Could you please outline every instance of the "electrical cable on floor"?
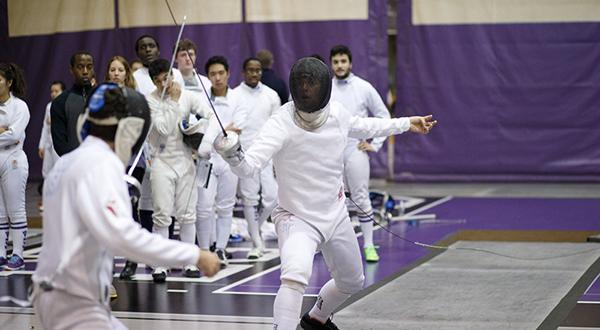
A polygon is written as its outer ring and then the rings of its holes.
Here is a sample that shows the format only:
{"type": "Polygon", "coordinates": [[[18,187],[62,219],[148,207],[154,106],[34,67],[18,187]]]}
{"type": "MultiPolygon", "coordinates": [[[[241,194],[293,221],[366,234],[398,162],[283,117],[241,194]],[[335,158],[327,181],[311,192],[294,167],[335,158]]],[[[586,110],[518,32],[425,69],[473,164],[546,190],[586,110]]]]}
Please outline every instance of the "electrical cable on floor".
{"type": "Polygon", "coordinates": [[[372,215],[368,214],[351,198],[350,193],[346,192],[346,197],[364,214],[368,217],[381,228],[395,237],[412,244],[422,247],[434,249],[449,250],[459,250],[477,252],[485,253],[507,258],[512,259],[528,261],[536,261],[556,259],[579,255],[588,253],[600,250],[600,247],[567,254],[544,257],[522,257],[505,254],[485,249],[479,248],[459,247],[445,246],[433,245],[411,240],[396,233],[390,230],[374,219],[372,215]]]}

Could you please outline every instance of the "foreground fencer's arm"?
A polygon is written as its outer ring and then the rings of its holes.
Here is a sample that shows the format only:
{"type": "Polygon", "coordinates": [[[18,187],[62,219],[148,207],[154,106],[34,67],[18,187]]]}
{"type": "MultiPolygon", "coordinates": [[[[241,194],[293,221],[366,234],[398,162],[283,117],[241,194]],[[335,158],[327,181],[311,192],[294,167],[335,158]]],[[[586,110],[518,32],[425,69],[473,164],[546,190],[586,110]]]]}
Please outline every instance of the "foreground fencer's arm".
{"type": "Polygon", "coordinates": [[[354,116],[350,119],[348,136],[354,138],[363,139],[400,134],[409,130],[412,132],[426,134],[438,122],[433,120],[431,115],[423,117],[418,116],[387,119],[377,118],[362,118],[354,116]]]}
{"type": "Polygon", "coordinates": [[[142,229],[131,217],[131,207],[126,186],[121,177],[110,173],[105,169],[92,169],[78,181],[74,197],[78,206],[79,215],[87,228],[95,239],[110,250],[116,255],[124,256],[128,259],[152,265],[156,264],[175,267],[187,264],[197,264],[200,254],[200,249],[194,245],[166,239],[142,229]],[[98,178],[102,178],[100,183],[98,178]]]}
{"type": "Polygon", "coordinates": [[[214,143],[215,149],[229,164],[233,172],[240,177],[251,177],[259,173],[262,169],[285,144],[287,139],[288,133],[282,126],[280,122],[272,117],[263,126],[258,136],[253,142],[247,152],[244,152],[239,144],[239,138],[233,134],[229,134],[226,138],[222,134],[218,136],[214,143]],[[233,143],[228,143],[226,139],[238,139],[233,143]]]}

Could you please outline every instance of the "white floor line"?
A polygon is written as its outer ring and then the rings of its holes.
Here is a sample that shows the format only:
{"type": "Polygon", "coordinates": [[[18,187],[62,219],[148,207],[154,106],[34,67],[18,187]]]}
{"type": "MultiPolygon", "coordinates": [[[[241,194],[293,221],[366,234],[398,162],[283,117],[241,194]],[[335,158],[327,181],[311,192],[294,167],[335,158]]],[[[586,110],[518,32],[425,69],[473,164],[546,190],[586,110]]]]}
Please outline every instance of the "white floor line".
{"type": "MultiPolygon", "coordinates": [[[[232,283],[226,286],[216,290],[211,293],[228,294],[230,293],[224,291],[228,290],[228,289],[247,282],[259,277],[263,276],[263,275],[274,271],[281,268],[281,265],[277,265],[268,269],[241,280],[232,283]]],[[[259,293],[254,293],[257,294],[259,293]]]]}

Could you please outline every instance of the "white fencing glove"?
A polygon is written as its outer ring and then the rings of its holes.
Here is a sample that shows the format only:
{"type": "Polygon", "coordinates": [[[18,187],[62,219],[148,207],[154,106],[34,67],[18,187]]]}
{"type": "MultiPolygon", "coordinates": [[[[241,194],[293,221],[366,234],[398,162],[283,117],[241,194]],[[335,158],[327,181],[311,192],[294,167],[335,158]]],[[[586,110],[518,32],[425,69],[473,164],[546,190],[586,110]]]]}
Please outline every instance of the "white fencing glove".
{"type": "Polygon", "coordinates": [[[224,136],[222,132],[218,135],[214,141],[213,145],[217,153],[221,155],[222,157],[229,165],[234,167],[239,165],[244,159],[244,154],[241,145],[239,141],[239,135],[232,131],[227,131],[227,136],[224,136]]]}

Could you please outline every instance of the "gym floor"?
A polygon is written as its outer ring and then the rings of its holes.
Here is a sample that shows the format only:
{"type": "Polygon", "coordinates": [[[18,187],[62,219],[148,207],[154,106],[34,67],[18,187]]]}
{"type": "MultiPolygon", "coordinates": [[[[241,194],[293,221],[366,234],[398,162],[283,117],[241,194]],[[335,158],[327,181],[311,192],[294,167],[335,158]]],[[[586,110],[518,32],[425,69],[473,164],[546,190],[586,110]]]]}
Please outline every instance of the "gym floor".
{"type": "MultiPolygon", "coordinates": [[[[449,252],[439,249],[428,249],[414,244],[406,240],[445,246],[470,242],[581,243],[592,262],[584,267],[557,301],[547,301],[546,312],[537,312],[536,316],[541,322],[535,327],[569,329],[600,329],[600,260],[594,254],[600,254],[600,244],[584,243],[600,233],[600,184],[540,183],[507,184],[495,183],[454,184],[450,183],[389,183],[382,180],[373,180],[372,190],[390,193],[404,208],[404,215],[381,228],[376,226],[374,241],[379,247],[380,262],[373,264],[365,264],[365,288],[343,305],[336,322],[343,325],[344,309],[350,310],[376,292],[385,292],[386,287],[422,268],[424,264],[449,252]]],[[[271,241],[264,257],[252,263],[244,258],[250,246],[248,242],[230,244],[229,251],[235,255],[230,265],[214,277],[193,279],[182,277],[180,270],[172,270],[166,284],[154,284],[146,267],[140,265],[137,276],[132,281],[113,280],[119,296],[112,304],[113,313],[131,329],[170,329],[191,328],[214,329],[271,329],[272,306],[279,284],[279,259],[275,242],[271,241]]],[[[14,272],[0,272],[0,296],[9,294],[22,299],[26,298],[31,274],[35,267],[41,239],[38,231],[32,228],[26,255],[26,270],[14,272]]],[[[0,324],[7,329],[41,329],[30,308],[20,308],[9,302],[0,304],[0,324]]],[[[329,279],[329,273],[321,256],[316,254],[312,277],[305,295],[303,310],[307,310],[314,302],[319,289],[329,279]]],[[[34,186],[28,188],[28,207],[31,227],[39,225],[38,196],[34,186]]],[[[371,318],[363,317],[364,324],[350,324],[340,328],[375,329],[380,327],[368,323],[371,318]]],[[[516,248],[509,255],[519,258],[527,258],[530,253],[525,249],[516,248]]],[[[416,323],[403,322],[400,318],[396,328],[424,328],[416,323]]],[[[399,306],[411,303],[406,296],[390,296],[399,306]]],[[[445,328],[477,328],[463,324],[447,322],[445,328]]],[[[383,304],[376,307],[383,311],[394,312],[395,304],[383,304]]],[[[116,277],[125,262],[118,256],[115,261],[116,277]]],[[[482,252],[473,257],[483,261],[491,254],[482,252]]],[[[532,326],[515,323],[510,328],[528,328],[532,326]]],[[[504,262],[511,264],[510,258],[505,258],[504,262]]]]}

